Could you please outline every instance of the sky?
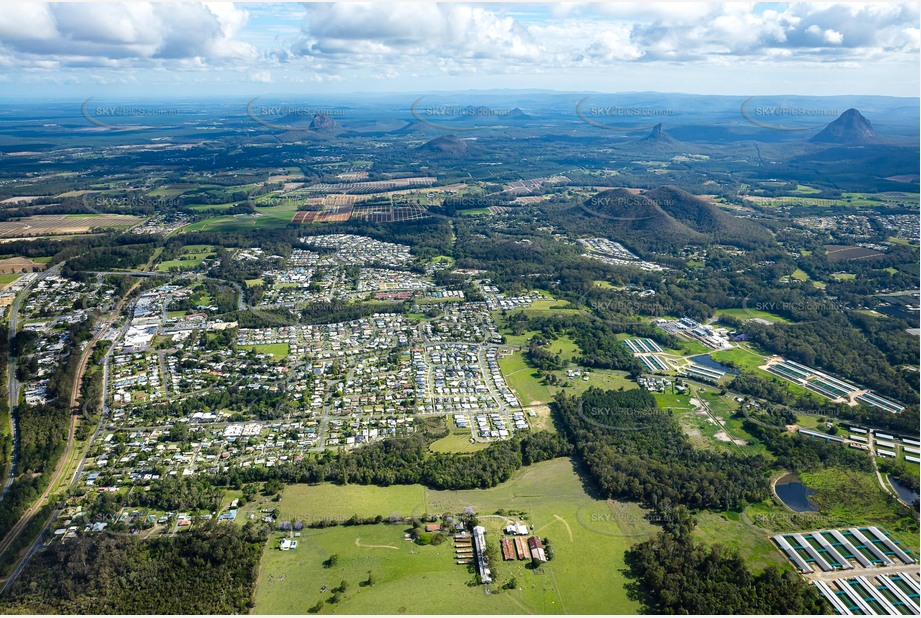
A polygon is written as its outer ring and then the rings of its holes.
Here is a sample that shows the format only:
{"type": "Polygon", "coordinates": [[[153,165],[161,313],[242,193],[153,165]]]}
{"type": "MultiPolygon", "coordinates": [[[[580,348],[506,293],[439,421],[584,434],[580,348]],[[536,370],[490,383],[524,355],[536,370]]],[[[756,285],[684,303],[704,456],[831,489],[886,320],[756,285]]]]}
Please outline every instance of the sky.
{"type": "Polygon", "coordinates": [[[915,3],[562,3],[552,4],[512,3],[20,3],[0,3],[0,98],[255,96],[270,93],[432,92],[495,89],[536,89],[582,92],[652,91],[734,95],[800,94],[805,95],[871,94],[918,97],[919,91],[919,5],[915,3]]]}

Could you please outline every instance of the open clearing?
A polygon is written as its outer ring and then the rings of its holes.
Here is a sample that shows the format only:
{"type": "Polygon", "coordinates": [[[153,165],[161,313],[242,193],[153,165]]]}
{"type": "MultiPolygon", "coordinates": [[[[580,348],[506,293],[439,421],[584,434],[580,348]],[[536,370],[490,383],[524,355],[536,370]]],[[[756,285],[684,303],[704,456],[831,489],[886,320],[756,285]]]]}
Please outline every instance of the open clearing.
{"type": "Polygon", "coordinates": [[[33,259],[21,257],[9,257],[11,258],[0,259],[0,273],[7,275],[27,273],[43,270],[46,264],[33,259]]]}
{"type": "Polygon", "coordinates": [[[265,344],[243,345],[237,346],[243,350],[253,350],[257,353],[271,355],[276,360],[287,357],[289,353],[289,344],[285,343],[279,343],[277,344],[265,344]]]}
{"type": "Polygon", "coordinates": [[[519,589],[496,591],[487,596],[467,566],[455,564],[451,540],[437,546],[420,546],[402,539],[408,525],[385,524],[304,530],[295,551],[278,551],[280,534],[273,534],[265,551],[257,584],[254,614],[302,613],[332,595],[331,590],[344,580],[350,585],[337,604],[324,603],[321,613],[356,614],[442,613],[447,614],[485,613],[489,614],[636,613],[641,607],[627,596],[623,562],[625,549],[646,539],[657,529],[643,518],[645,512],[636,505],[596,499],[587,494],[570,458],[561,458],[521,469],[508,482],[487,490],[433,491],[418,485],[388,487],[318,485],[286,487],[280,506],[281,519],[330,517],[343,519],[355,514],[361,516],[458,512],[473,506],[487,530],[488,543],[496,543],[506,516],[487,516],[501,509],[525,512],[524,520],[551,541],[556,556],[539,573],[525,568],[525,561],[503,562],[493,566],[501,582],[516,578],[519,589]],[[322,562],[336,553],[339,557],[336,567],[324,568],[322,562]],[[371,571],[374,586],[360,586],[371,571]]]}
{"type": "Polygon", "coordinates": [[[734,308],[730,309],[721,309],[716,312],[717,317],[725,315],[735,317],[744,320],[754,319],[756,318],[772,322],[785,323],[789,323],[789,320],[775,314],[765,311],[753,308],[734,308]]]}
{"type": "MultiPolygon", "coordinates": [[[[586,369],[582,367],[573,367],[581,372],[581,375],[569,378],[565,370],[547,372],[556,375],[559,384],[568,383],[566,388],[547,384],[538,377],[537,370],[527,365],[520,350],[499,359],[499,366],[507,383],[517,396],[524,407],[545,404],[551,401],[556,393],[563,389],[569,396],[581,394],[590,387],[595,387],[608,390],[629,390],[638,387],[636,383],[629,379],[626,372],[600,369],[586,369]],[[582,379],[587,376],[588,380],[582,379]]],[[[562,338],[547,345],[552,350],[566,360],[580,353],[578,349],[568,338],[562,338]]]]}
{"type": "Polygon", "coordinates": [[[157,267],[157,271],[166,272],[173,270],[188,270],[197,267],[205,259],[214,255],[214,248],[207,245],[188,245],[183,248],[181,255],[178,258],[161,262],[157,267]]]}
{"type": "Polygon", "coordinates": [[[471,433],[469,429],[466,430],[452,431],[449,435],[434,442],[428,448],[434,452],[457,452],[461,453],[478,451],[487,448],[490,444],[487,442],[470,442],[471,437],[471,433]]]}

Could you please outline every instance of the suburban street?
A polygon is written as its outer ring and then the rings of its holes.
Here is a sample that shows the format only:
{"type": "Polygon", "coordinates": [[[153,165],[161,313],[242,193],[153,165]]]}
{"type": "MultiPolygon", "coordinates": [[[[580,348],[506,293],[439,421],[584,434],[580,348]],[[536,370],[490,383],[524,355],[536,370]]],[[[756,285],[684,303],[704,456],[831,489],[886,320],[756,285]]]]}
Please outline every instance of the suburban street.
{"type": "Polygon", "coordinates": [[[18,316],[21,303],[35,283],[48,276],[59,272],[62,264],[57,264],[42,272],[18,293],[10,307],[8,321],[9,335],[7,344],[9,349],[9,360],[7,369],[8,379],[9,422],[11,435],[13,439],[10,469],[4,484],[3,490],[0,494],[0,502],[4,499],[16,475],[19,456],[19,447],[18,426],[15,416],[15,410],[19,401],[19,393],[20,385],[16,377],[15,339],[18,328],[18,316]]]}

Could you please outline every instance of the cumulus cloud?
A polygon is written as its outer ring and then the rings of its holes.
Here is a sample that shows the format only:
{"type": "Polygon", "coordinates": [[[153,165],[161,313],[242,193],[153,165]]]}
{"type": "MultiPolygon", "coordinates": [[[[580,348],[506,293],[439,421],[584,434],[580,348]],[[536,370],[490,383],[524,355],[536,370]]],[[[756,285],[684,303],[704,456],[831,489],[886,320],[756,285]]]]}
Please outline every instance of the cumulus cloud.
{"type": "Polygon", "coordinates": [[[913,4],[812,4],[766,5],[735,3],[661,3],[561,4],[546,11],[545,19],[507,7],[424,4],[307,4],[301,35],[289,48],[279,52],[279,57],[289,60],[304,57],[329,60],[335,70],[373,63],[415,71],[435,69],[445,71],[496,69],[511,72],[527,66],[533,69],[612,65],[625,62],[722,62],[728,57],[753,61],[855,61],[872,54],[876,57],[918,52],[918,7],[913,4]]]}
{"type": "Polygon", "coordinates": [[[314,57],[324,56],[364,60],[379,57],[419,54],[432,58],[450,58],[482,61],[492,59],[535,61],[540,57],[540,47],[529,34],[528,29],[513,19],[484,8],[458,5],[416,4],[345,3],[341,4],[309,4],[305,6],[306,16],[302,34],[290,50],[296,55],[314,57]]]}
{"type": "Polygon", "coordinates": [[[259,55],[252,46],[237,39],[247,22],[247,12],[228,4],[190,4],[130,3],[116,4],[61,3],[8,3],[0,13],[0,51],[24,68],[40,68],[50,62],[55,67],[75,67],[96,66],[110,68],[177,66],[188,68],[254,59],[259,55]]]}
{"type": "Polygon", "coordinates": [[[155,3],[95,4],[5,3],[0,11],[0,68],[38,73],[83,68],[114,72],[137,69],[201,72],[214,67],[230,70],[249,82],[364,80],[372,76],[421,80],[434,77],[526,75],[574,69],[602,72],[619,66],[663,63],[674,66],[703,67],[739,63],[812,66],[819,62],[847,66],[881,63],[916,64],[921,37],[917,4],[753,3],[561,3],[557,5],[397,3],[342,3],[291,5],[239,5],[218,2],[178,4],[155,3]]]}

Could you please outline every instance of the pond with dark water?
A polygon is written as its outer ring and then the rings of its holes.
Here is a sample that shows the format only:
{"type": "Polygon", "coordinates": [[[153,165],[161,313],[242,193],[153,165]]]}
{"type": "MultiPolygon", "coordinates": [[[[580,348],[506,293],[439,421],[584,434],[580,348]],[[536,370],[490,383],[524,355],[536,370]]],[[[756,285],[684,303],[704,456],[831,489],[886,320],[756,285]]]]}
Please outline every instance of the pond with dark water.
{"type": "Polygon", "coordinates": [[[787,474],[777,481],[775,485],[775,491],[784,504],[796,512],[818,512],[818,508],[809,500],[809,496],[815,493],[814,491],[805,486],[797,476],[792,474],[787,474]]]}
{"type": "Polygon", "coordinates": [[[910,505],[919,498],[919,494],[913,491],[902,483],[890,475],[887,477],[889,482],[901,499],[910,505]]]}
{"type": "Polygon", "coordinates": [[[723,364],[715,360],[709,354],[700,354],[702,355],[693,356],[688,359],[697,364],[712,369],[731,374],[737,374],[738,370],[723,364]]]}

